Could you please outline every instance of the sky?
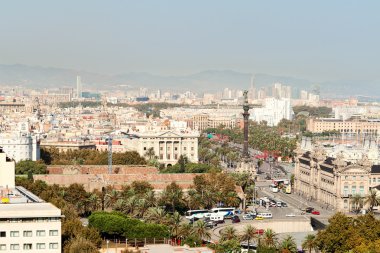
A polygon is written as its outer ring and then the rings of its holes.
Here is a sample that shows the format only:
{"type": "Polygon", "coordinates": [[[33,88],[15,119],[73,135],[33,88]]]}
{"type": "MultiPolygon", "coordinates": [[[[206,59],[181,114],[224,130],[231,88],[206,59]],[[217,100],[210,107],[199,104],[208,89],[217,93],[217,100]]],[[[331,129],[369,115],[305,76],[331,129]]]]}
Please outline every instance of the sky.
{"type": "Polygon", "coordinates": [[[22,64],[75,69],[108,74],[136,72],[146,72],[163,75],[183,75],[205,70],[232,70],[250,73],[262,73],[306,78],[317,81],[334,80],[380,80],[379,62],[380,50],[380,1],[369,1],[331,0],[309,1],[300,0],[276,1],[270,0],[260,1],[248,0],[244,1],[204,0],[181,1],[175,0],[135,1],[99,0],[72,0],[58,1],[44,0],[26,1],[13,0],[2,2],[0,10],[0,64],[22,64]]]}

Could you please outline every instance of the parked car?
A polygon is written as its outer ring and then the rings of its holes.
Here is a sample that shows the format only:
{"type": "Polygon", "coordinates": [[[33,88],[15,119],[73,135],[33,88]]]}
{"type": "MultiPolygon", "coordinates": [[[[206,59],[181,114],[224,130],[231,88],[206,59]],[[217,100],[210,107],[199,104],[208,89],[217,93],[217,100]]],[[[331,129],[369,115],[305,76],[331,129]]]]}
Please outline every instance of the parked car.
{"type": "Polygon", "coordinates": [[[217,226],[218,224],[214,221],[210,221],[206,222],[206,227],[208,228],[212,228],[217,226]]]}
{"type": "Polygon", "coordinates": [[[264,229],[257,229],[256,232],[256,234],[261,235],[265,234],[264,233],[264,229]]]}
{"type": "Polygon", "coordinates": [[[257,220],[263,220],[264,218],[260,216],[258,216],[254,219],[257,220]]]}
{"type": "Polygon", "coordinates": [[[315,209],[311,207],[307,207],[305,210],[305,212],[309,213],[313,213],[311,212],[315,209]]]}
{"type": "Polygon", "coordinates": [[[289,213],[291,214],[286,214],[286,217],[295,217],[295,214],[293,213],[289,213]]]}
{"type": "Polygon", "coordinates": [[[225,222],[224,218],[223,220],[219,220],[213,221],[217,224],[221,224],[225,223],[225,222]]]}
{"type": "Polygon", "coordinates": [[[283,202],[282,203],[282,207],[288,207],[287,203],[283,202]]]}
{"type": "Polygon", "coordinates": [[[320,215],[320,212],[315,210],[311,212],[313,215],[320,215]]]}
{"type": "Polygon", "coordinates": [[[255,217],[251,214],[245,214],[242,216],[243,220],[253,220],[254,218],[255,217]]]}
{"type": "Polygon", "coordinates": [[[237,216],[233,216],[232,219],[232,223],[239,223],[240,222],[240,218],[237,216]]]}

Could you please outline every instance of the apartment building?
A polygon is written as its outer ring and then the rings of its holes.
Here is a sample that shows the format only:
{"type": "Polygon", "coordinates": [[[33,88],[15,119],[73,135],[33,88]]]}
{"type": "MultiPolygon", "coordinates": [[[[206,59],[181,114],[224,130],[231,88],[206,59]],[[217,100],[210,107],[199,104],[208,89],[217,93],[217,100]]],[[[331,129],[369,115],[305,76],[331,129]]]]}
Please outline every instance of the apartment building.
{"type": "Polygon", "coordinates": [[[375,161],[369,159],[367,155],[368,151],[362,150],[361,158],[354,161],[349,161],[345,158],[350,156],[341,151],[334,157],[328,156],[322,148],[314,148],[313,150],[304,152],[298,149],[298,156],[296,160],[295,173],[295,180],[294,191],[310,200],[318,202],[337,211],[350,212],[353,208],[353,204],[352,197],[358,194],[364,198],[371,188],[375,188],[380,186],[380,165],[375,161]]]}
{"type": "Polygon", "coordinates": [[[0,154],[0,219],[0,252],[38,252],[61,253],[61,211],[51,204],[44,201],[24,188],[15,185],[15,162],[8,158],[5,153],[1,151],[0,154]]]}
{"type": "Polygon", "coordinates": [[[307,130],[314,133],[321,133],[325,131],[337,131],[342,133],[355,134],[376,134],[380,133],[380,119],[362,120],[359,119],[347,120],[328,118],[321,118],[317,119],[313,118],[309,118],[307,122],[307,130]]]}
{"type": "Polygon", "coordinates": [[[36,161],[40,159],[40,142],[37,136],[33,136],[28,133],[24,133],[18,132],[20,133],[6,134],[0,134],[0,147],[2,147],[4,152],[6,153],[9,158],[13,159],[17,162],[24,160],[31,160],[36,161]]]}

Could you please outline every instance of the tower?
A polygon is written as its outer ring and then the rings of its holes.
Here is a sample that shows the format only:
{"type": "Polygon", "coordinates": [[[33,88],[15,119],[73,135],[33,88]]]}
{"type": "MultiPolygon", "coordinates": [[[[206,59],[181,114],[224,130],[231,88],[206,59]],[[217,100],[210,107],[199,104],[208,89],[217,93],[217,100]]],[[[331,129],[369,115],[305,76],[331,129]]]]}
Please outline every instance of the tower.
{"type": "Polygon", "coordinates": [[[78,99],[82,98],[82,88],[81,77],[79,76],[77,76],[77,97],[78,99]]]}
{"type": "Polygon", "coordinates": [[[255,179],[257,174],[255,165],[249,154],[248,138],[249,122],[249,118],[250,114],[249,111],[250,107],[248,101],[248,92],[247,90],[243,92],[244,96],[243,113],[244,124],[243,128],[244,132],[244,139],[242,155],[241,159],[235,171],[239,173],[248,173],[251,177],[251,178],[255,179]]]}

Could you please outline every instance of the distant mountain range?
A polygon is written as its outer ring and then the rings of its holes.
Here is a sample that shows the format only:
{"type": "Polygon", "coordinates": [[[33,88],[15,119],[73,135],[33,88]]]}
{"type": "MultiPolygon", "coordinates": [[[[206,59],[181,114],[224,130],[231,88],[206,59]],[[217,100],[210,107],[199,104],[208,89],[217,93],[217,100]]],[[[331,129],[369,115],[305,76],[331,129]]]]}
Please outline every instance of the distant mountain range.
{"type": "MultiPolygon", "coordinates": [[[[102,90],[127,89],[141,87],[156,89],[179,91],[189,90],[199,92],[211,92],[220,91],[226,88],[246,89],[250,87],[252,74],[233,71],[231,70],[209,70],[189,75],[175,76],[163,76],[140,72],[141,73],[130,73],[118,75],[109,75],[69,69],[22,65],[0,65],[0,85],[18,85],[33,88],[76,87],[76,76],[80,75],[84,84],[84,90],[102,90]]],[[[361,82],[339,81],[319,83],[318,85],[323,96],[332,97],[355,96],[359,95],[375,97],[380,97],[380,80],[371,82],[361,82]]],[[[264,87],[269,86],[276,82],[292,86],[295,94],[301,89],[310,90],[317,84],[313,81],[291,77],[270,75],[266,74],[255,74],[254,83],[256,87],[264,87]]]]}

